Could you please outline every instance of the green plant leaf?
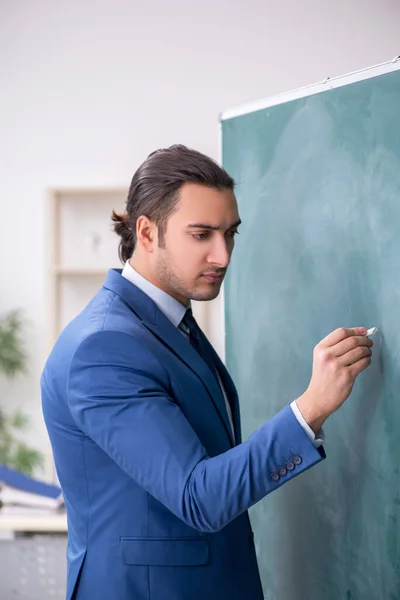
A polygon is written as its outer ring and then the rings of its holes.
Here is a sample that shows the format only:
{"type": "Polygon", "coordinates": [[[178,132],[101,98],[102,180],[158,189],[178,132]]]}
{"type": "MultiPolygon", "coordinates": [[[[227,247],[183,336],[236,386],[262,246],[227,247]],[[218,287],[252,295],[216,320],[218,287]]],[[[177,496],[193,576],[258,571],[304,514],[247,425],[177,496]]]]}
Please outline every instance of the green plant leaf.
{"type": "Polygon", "coordinates": [[[29,421],[28,416],[23,413],[20,411],[16,411],[10,418],[10,426],[13,428],[20,430],[24,430],[28,427],[29,421]]]}
{"type": "Polygon", "coordinates": [[[0,319],[0,371],[8,377],[12,377],[19,373],[25,372],[26,367],[26,360],[27,358],[21,334],[23,323],[20,311],[14,310],[9,313],[0,319]]]}
{"type": "Polygon", "coordinates": [[[12,458],[13,467],[17,470],[25,473],[32,476],[33,471],[38,467],[43,467],[43,455],[38,451],[34,449],[28,447],[26,444],[18,442],[16,446],[14,454],[12,458]]]}

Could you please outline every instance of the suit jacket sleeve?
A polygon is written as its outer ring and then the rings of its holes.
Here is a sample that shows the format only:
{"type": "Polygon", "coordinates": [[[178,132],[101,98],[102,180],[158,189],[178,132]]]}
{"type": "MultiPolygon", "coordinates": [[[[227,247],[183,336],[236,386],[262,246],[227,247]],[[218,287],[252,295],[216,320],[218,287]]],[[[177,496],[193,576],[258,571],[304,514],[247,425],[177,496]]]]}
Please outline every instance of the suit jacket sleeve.
{"type": "Polygon", "coordinates": [[[192,528],[207,532],[218,531],[266,495],[322,460],[325,456],[323,449],[316,449],[302,429],[289,406],[285,408],[262,426],[245,442],[211,459],[188,421],[168,393],[168,374],[154,355],[129,334],[116,331],[100,331],[86,338],[76,350],[70,364],[67,388],[68,401],[72,416],[80,429],[106,452],[130,477],[192,528]],[[294,456],[301,456],[302,462],[276,482],[270,476],[294,456]]]}

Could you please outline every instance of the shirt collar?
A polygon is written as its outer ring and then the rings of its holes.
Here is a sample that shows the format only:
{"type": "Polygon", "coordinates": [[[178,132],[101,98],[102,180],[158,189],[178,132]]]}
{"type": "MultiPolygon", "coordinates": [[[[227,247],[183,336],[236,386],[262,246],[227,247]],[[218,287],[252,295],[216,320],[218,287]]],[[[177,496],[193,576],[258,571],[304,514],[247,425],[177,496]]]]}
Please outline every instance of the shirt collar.
{"type": "Polygon", "coordinates": [[[127,261],[122,271],[122,276],[124,277],[151,298],[158,307],[171,322],[176,327],[178,327],[185,314],[188,307],[186,307],[170,295],[153,284],[141,275],[130,265],[129,261],[127,261]]]}

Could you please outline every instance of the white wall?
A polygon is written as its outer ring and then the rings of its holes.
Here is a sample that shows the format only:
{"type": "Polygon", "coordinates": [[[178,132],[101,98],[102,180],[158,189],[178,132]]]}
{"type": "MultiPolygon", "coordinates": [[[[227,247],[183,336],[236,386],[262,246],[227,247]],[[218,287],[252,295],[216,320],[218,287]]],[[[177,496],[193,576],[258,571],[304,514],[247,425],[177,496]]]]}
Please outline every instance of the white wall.
{"type": "MultiPolygon", "coordinates": [[[[23,308],[30,323],[27,336],[30,361],[28,376],[15,384],[2,386],[10,403],[24,406],[32,413],[34,427],[29,438],[42,450],[48,446],[40,410],[39,379],[46,349],[44,193],[47,187],[128,185],[134,170],[152,149],[178,142],[185,143],[217,158],[218,154],[218,115],[224,109],[391,59],[400,52],[400,3],[396,0],[287,0],[283,3],[266,0],[203,0],[197,3],[180,0],[138,2],[134,0],[70,0],[66,1],[42,0],[0,1],[0,268],[0,313],[17,306],[23,308]]],[[[218,301],[214,302],[209,317],[203,310],[200,315],[219,351],[222,347],[218,301]]]]}

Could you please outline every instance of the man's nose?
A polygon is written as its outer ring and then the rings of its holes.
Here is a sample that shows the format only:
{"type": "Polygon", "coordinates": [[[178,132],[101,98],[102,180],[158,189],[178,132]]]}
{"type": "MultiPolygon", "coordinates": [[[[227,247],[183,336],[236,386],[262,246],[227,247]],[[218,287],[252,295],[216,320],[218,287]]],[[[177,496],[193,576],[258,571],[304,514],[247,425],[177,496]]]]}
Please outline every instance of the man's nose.
{"type": "Polygon", "coordinates": [[[226,268],[230,262],[231,250],[228,246],[227,241],[224,236],[215,236],[211,250],[208,257],[208,262],[220,267],[226,268]]]}

